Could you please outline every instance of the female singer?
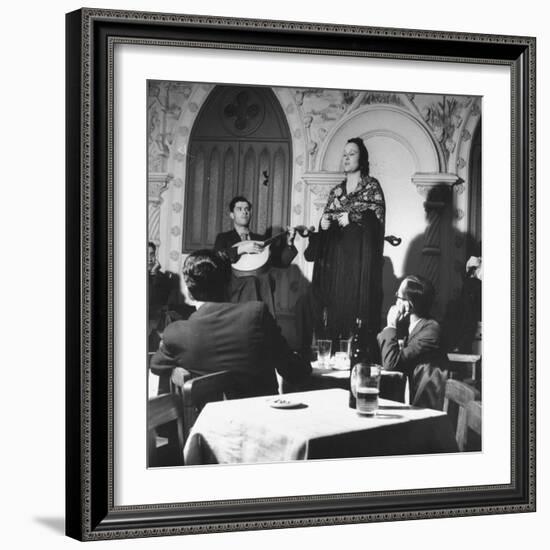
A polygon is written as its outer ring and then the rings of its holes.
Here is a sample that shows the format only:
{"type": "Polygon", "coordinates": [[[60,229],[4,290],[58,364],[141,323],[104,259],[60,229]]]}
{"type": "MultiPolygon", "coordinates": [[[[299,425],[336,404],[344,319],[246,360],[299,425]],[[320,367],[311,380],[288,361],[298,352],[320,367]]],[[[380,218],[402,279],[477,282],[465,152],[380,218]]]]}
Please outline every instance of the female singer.
{"type": "MultiPolygon", "coordinates": [[[[319,232],[309,234],[310,241],[305,253],[306,260],[314,262],[312,288],[315,305],[312,309],[316,313],[326,308],[328,338],[348,337],[354,326],[355,318],[360,317],[368,331],[379,331],[382,297],[382,277],[385,212],[385,201],[382,189],[378,181],[369,175],[368,152],[361,138],[353,138],[346,143],[343,153],[343,164],[345,179],[331,190],[319,224],[319,232]]],[[[315,315],[314,326],[319,327],[319,316],[315,315]]]]}

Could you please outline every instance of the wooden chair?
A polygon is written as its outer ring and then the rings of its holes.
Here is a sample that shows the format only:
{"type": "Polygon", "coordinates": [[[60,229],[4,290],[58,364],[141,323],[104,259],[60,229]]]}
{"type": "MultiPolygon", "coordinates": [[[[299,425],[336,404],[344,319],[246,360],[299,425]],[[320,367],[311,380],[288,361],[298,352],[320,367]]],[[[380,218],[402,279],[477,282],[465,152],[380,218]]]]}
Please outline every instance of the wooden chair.
{"type": "Polygon", "coordinates": [[[479,382],[480,374],[480,364],[481,356],[474,354],[448,353],[447,356],[449,363],[449,373],[451,377],[460,379],[471,378],[474,382],[479,382]]]}
{"type": "Polygon", "coordinates": [[[184,415],[182,399],[180,395],[173,393],[153,397],[148,400],[147,415],[148,451],[148,467],[153,467],[162,465],[156,443],[157,436],[156,429],[161,426],[174,421],[176,422],[177,430],[177,439],[174,446],[173,455],[168,465],[183,465],[184,427],[184,415]]]}
{"type": "Polygon", "coordinates": [[[186,440],[190,430],[195,422],[203,407],[208,403],[233,398],[235,390],[235,380],[232,371],[221,371],[218,372],[190,379],[184,383],[183,388],[184,420],[184,439],[186,440]]]}
{"type": "Polygon", "coordinates": [[[450,402],[454,403],[458,410],[455,427],[456,431],[456,439],[459,451],[464,451],[466,447],[467,425],[467,413],[466,409],[469,403],[479,398],[479,393],[472,387],[466,384],[456,380],[448,379],[445,386],[445,395],[443,409],[451,418],[450,411],[450,402]]]}
{"type": "Polygon", "coordinates": [[[466,442],[468,450],[481,450],[482,417],[482,403],[479,401],[471,401],[467,406],[466,418],[467,430],[467,442],[466,442]]]}

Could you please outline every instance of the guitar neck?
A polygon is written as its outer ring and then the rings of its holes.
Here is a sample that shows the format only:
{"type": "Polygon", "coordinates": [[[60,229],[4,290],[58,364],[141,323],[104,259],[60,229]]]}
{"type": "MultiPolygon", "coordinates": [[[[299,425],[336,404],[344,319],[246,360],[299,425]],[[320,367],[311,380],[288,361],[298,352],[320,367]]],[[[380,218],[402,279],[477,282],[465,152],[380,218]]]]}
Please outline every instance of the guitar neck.
{"type": "Polygon", "coordinates": [[[270,244],[275,240],[281,236],[287,233],[286,231],[283,231],[263,241],[263,245],[266,246],[270,244]]]}

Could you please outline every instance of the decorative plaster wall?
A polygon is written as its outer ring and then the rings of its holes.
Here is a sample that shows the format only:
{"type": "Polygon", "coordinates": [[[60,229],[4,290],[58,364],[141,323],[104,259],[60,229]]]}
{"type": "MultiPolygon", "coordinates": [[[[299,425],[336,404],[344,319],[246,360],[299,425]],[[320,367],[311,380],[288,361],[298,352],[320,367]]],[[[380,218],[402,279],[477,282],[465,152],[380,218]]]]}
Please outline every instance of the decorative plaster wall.
{"type": "MultiPolygon", "coordinates": [[[[364,139],[370,154],[371,174],[381,182],[387,202],[386,233],[403,237],[403,243],[396,248],[386,245],[385,293],[387,306],[400,277],[410,271],[422,271],[422,249],[425,244],[428,219],[424,206],[425,196],[418,192],[414,182],[426,174],[438,174],[436,180],[452,187],[451,199],[440,222],[440,297],[444,303],[460,285],[459,270],[465,261],[463,243],[457,236],[468,228],[468,180],[471,140],[481,116],[481,99],[472,97],[424,95],[383,92],[282,88],[273,88],[285,114],[292,138],[293,161],[291,183],[291,224],[317,225],[329,189],[342,179],[340,155],[347,138],[359,136],[364,139]],[[444,179],[446,175],[452,176],[453,185],[444,179]]],[[[160,244],[159,259],[164,269],[179,271],[181,259],[187,152],[193,124],[213,85],[152,81],[149,86],[148,109],[149,130],[148,151],[150,183],[158,187],[159,178],[166,182],[157,198],[150,196],[152,217],[150,225],[151,239],[160,244]]],[[[304,261],[302,252],[306,244],[301,238],[297,238],[298,257],[294,260],[300,276],[290,283],[291,290],[281,307],[289,311],[311,277],[312,265],[304,261]]]]}

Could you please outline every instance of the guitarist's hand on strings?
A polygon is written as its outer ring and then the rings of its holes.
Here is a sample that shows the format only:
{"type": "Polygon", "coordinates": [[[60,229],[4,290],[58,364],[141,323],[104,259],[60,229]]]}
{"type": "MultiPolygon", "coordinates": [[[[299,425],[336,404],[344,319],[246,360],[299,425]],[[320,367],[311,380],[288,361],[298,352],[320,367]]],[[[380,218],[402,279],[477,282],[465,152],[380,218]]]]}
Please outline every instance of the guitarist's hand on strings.
{"type": "Polygon", "coordinates": [[[252,254],[256,254],[262,252],[263,248],[257,241],[247,240],[249,241],[244,241],[238,245],[237,249],[239,255],[247,253],[252,254]]]}

